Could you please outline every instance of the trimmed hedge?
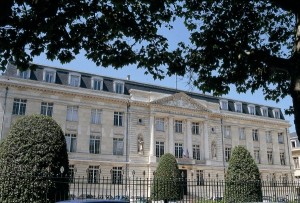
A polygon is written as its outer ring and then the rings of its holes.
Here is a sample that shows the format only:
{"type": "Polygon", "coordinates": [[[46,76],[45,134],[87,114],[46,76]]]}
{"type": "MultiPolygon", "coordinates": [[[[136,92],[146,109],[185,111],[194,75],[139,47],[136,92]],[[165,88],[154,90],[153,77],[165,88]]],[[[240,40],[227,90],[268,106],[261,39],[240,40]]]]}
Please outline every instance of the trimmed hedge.
{"type": "Polygon", "coordinates": [[[68,195],[69,186],[65,178],[63,183],[63,177],[68,175],[69,166],[65,138],[60,126],[50,117],[39,115],[25,116],[17,120],[10,130],[9,134],[0,144],[0,202],[25,202],[38,203],[53,202],[68,195]],[[61,171],[62,166],[64,170],[61,175],[61,171]],[[57,176],[61,178],[52,178],[57,176]]]}
{"type": "Polygon", "coordinates": [[[233,151],[230,159],[228,168],[225,179],[225,202],[262,202],[262,195],[261,182],[259,170],[254,160],[249,152],[245,147],[241,146],[236,146],[233,151]]]}
{"type": "Polygon", "coordinates": [[[176,159],[173,154],[167,153],[160,157],[159,163],[157,169],[155,173],[152,189],[151,195],[151,199],[156,201],[159,200],[164,200],[164,202],[179,200],[183,198],[183,193],[182,186],[183,182],[180,177],[180,173],[176,159]]]}

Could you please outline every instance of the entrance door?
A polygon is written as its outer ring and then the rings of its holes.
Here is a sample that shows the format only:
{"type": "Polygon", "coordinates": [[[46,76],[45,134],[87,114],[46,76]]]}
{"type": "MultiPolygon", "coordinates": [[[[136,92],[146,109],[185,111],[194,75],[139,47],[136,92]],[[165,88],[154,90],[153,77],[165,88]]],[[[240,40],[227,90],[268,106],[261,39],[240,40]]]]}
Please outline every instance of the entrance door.
{"type": "Polygon", "coordinates": [[[181,186],[183,190],[185,196],[186,194],[187,196],[187,170],[180,170],[180,175],[182,179],[182,183],[181,186]]]}

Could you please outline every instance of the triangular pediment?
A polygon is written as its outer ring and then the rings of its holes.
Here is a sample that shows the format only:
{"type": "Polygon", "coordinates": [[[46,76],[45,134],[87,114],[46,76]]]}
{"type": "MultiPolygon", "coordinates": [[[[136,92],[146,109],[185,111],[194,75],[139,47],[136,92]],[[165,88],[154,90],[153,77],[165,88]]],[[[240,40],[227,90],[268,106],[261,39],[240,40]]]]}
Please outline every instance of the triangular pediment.
{"type": "Polygon", "coordinates": [[[196,101],[195,100],[184,93],[182,92],[159,99],[155,100],[150,103],[155,104],[166,106],[171,106],[176,107],[189,109],[200,110],[208,112],[212,112],[209,109],[200,103],[196,101]]]}

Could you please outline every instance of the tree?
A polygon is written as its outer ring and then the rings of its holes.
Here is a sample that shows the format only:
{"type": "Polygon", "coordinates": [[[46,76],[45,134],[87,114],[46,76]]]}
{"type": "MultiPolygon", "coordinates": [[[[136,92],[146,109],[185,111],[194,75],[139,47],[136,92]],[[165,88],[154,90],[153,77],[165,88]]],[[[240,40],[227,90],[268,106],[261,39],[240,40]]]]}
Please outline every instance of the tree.
{"type": "Polygon", "coordinates": [[[259,170],[254,160],[247,149],[242,146],[236,146],[233,151],[230,159],[228,169],[226,173],[225,182],[225,202],[262,202],[262,193],[260,175],[259,170]]]}
{"type": "Polygon", "coordinates": [[[151,195],[151,199],[154,200],[162,200],[166,203],[171,200],[178,200],[182,199],[183,195],[183,190],[182,186],[183,182],[181,181],[180,174],[177,163],[176,159],[173,154],[167,153],[160,157],[157,169],[155,173],[152,188],[151,195]]]}
{"type": "Polygon", "coordinates": [[[145,68],[147,73],[153,74],[154,78],[162,78],[166,75],[190,75],[193,84],[204,92],[211,92],[215,95],[221,95],[229,92],[231,84],[235,85],[238,92],[243,93],[249,90],[253,92],[259,89],[263,90],[266,99],[271,99],[277,101],[286,96],[292,96],[293,106],[286,113],[294,113],[295,119],[296,132],[300,138],[300,98],[299,94],[300,62],[300,1],[272,0],[168,0],[140,0],[123,1],[117,0],[91,1],[66,1],[61,0],[53,2],[37,0],[33,1],[15,0],[8,0],[0,3],[3,14],[0,24],[0,50],[2,70],[9,61],[13,60],[20,69],[27,69],[32,58],[44,52],[49,60],[57,59],[64,63],[71,61],[82,49],[87,58],[104,67],[112,66],[118,68],[131,64],[136,64],[138,68],[145,68]],[[177,18],[182,18],[190,34],[190,39],[188,43],[180,42],[175,50],[170,50],[168,38],[159,31],[162,26],[172,29],[172,21],[177,18]]]}
{"type": "Polygon", "coordinates": [[[68,181],[64,178],[68,173],[68,157],[64,135],[60,127],[52,118],[41,115],[32,115],[22,117],[15,122],[10,130],[9,134],[0,144],[0,202],[30,202],[37,203],[54,202],[60,197],[67,197],[69,188],[68,181]],[[53,178],[58,175],[61,178],[53,178]]]}

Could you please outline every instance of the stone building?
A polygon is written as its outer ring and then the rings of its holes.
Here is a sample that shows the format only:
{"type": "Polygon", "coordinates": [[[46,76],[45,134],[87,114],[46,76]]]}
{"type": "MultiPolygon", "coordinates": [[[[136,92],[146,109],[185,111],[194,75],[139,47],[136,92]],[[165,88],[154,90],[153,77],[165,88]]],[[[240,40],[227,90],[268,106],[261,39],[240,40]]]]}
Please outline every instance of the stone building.
{"type": "Polygon", "coordinates": [[[299,179],[300,177],[300,168],[299,164],[300,150],[300,145],[296,132],[294,132],[290,134],[290,137],[291,151],[293,161],[294,173],[295,178],[299,179]]]}
{"type": "Polygon", "coordinates": [[[111,177],[115,183],[120,183],[124,177],[141,177],[152,178],[160,157],[165,153],[170,152],[176,156],[182,175],[190,179],[224,179],[224,175],[232,149],[235,145],[244,145],[252,154],[258,165],[263,179],[291,179],[293,172],[288,133],[289,123],[285,121],[282,113],[279,108],[222,98],[137,82],[133,81],[95,75],[53,67],[37,65],[36,69],[20,72],[17,68],[10,64],[5,72],[0,78],[0,113],[1,123],[0,127],[1,139],[7,135],[10,127],[18,117],[30,114],[41,114],[52,116],[62,128],[65,134],[69,155],[71,173],[75,176],[86,176],[89,182],[97,181],[99,177],[111,177]]]}

